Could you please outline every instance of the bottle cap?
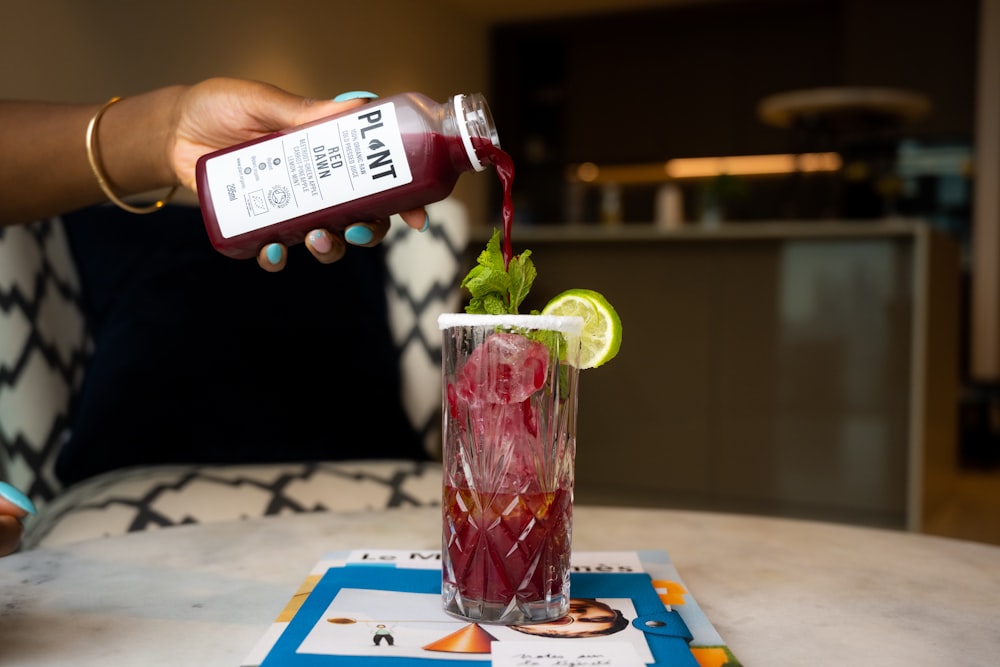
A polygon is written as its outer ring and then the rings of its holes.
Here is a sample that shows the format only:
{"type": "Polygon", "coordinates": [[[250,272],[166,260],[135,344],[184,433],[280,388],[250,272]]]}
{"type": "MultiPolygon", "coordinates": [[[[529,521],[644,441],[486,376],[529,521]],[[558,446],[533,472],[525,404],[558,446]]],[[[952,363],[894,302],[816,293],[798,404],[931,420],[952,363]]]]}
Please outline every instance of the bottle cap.
{"type": "Polygon", "coordinates": [[[469,96],[471,103],[470,108],[466,109],[466,96],[462,94],[454,95],[454,102],[455,116],[461,138],[471,164],[476,171],[482,171],[487,167],[480,159],[472,140],[473,133],[470,128],[475,127],[475,135],[480,138],[486,135],[495,146],[499,146],[498,138],[489,109],[480,95],[469,96]]]}

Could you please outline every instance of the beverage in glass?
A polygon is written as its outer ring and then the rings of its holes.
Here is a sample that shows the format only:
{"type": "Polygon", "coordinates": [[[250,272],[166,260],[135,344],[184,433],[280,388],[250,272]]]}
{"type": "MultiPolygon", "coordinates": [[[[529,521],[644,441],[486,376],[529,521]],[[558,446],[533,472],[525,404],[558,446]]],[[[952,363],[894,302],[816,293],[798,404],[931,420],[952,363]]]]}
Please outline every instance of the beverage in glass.
{"type": "Polygon", "coordinates": [[[581,318],[538,315],[494,315],[444,314],[438,319],[443,338],[443,604],[448,613],[477,622],[511,624],[544,622],[565,616],[569,602],[569,574],[576,434],[576,417],[581,318]]]}

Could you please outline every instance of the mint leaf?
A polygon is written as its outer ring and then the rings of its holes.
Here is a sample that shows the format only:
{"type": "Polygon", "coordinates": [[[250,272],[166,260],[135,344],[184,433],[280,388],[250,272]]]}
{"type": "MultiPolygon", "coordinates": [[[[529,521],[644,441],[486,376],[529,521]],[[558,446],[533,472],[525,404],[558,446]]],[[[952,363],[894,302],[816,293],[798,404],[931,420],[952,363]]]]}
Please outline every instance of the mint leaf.
{"type": "Polygon", "coordinates": [[[537,273],[530,258],[531,250],[525,250],[521,255],[513,257],[508,268],[510,304],[510,313],[517,313],[517,309],[526,297],[530,290],[537,273]]]}
{"type": "Polygon", "coordinates": [[[530,251],[526,251],[511,260],[509,268],[505,269],[501,247],[501,232],[495,229],[485,249],[477,259],[477,266],[473,267],[461,283],[461,287],[468,289],[471,295],[470,301],[465,308],[465,312],[473,314],[517,314],[520,305],[526,297],[537,274],[530,257],[530,251]]]}
{"type": "Polygon", "coordinates": [[[496,271],[503,273],[505,270],[502,249],[501,250],[502,236],[500,230],[494,229],[493,233],[490,239],[487,243],[486,249],[480,254],[477,261],[480,265],[496,271]]]}

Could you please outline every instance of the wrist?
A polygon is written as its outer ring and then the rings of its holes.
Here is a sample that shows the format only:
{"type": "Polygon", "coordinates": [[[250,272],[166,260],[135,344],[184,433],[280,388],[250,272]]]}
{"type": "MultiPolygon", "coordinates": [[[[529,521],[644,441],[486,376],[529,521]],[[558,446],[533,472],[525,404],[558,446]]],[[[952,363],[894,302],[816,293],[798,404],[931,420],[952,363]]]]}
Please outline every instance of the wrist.
{"type": "Polygon", "coordinates": [[[157,211],[165,205],[173,196],[177,189],[177,185],[172,186],[166,196],[151,205],[136,206],[122,200],[112,186],[105,171],[104,163],[96,137],[99,133],[100,122],[108,109],[121,101],[121,97],[113,97],[100,108],[89,121],[85,135],[86,151],[90,167],[100,189],[111,202],[122,209],[135,214],[145,214],[157,211]]]}
{"type": "Polygon", "coordinates": [[[124,98],[106,108],[94,133],[93,142],[99,149],[102,169],[108,186],[118,195],[124,197],[173,186],[178,183],[169,159],[177,124],[177,101],[183,88],[175,86],[124,98]]]}

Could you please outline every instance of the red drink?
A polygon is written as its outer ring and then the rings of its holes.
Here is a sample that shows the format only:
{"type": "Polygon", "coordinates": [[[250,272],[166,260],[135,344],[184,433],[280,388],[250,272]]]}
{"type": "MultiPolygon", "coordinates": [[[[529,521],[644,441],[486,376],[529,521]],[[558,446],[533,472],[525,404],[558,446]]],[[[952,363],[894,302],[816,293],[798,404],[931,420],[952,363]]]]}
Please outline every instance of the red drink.
{"type": "Polygon", "coordinates": [[[575,435],[581,319],[531,315],[444,314],[438,320],[443,332],[444,425],[443,444],[443,601],[446,612],[478,622],[513,624],[546,622],[565,615],[569,602],[569,569],[575,453],[575,435]]]}
{"type": "Polygon", "coordinates": [[[454,587],[454,593],[465,601],[476,600],[485,605],[503,608],[517,600],[529,606],[532,602],[558,600],[565,594],[569,569],[569,544],[572,509],[572,490],[563,488],[554,491],[519,494],[507,493],[486,493],[444,486],[444,531],[450,571],[445,572],[445,588],[454,587]]]}
{"type": "Polygon", "coordinates": [[[502,219],[503,239],[502,252],[505,268],[509,266],[513,254],[512,249],[511,235],[514,211],[512,197],[512,187],[515,170],[512,158],[498,146],[488,142],[474,142],[477,154],[482,161],[493,165],[500,181],[503,193],[502,204],[502,219]]]}
{"type": "MultiPolygon", "coordinates": [[[[569,604],[569,577],[575,448],[576,381],[579,352],[579,328],[572,344],[566,337],[574,326],[560,319],[534,316],[443,315],[438,321],[444,331],[443,362],[445,417],[444,423],[443,574],[442,601],[447,612],[473,621],[512,624],[548,622],[565,615],[569,604]],[[559,353],[559,338],[565,347],[565,357],[559,353]]],[[[506,269],[513,256],[511,244],[513,160],[494,143],[474,141],[478,159],[493,165],[503,188],[501,254],[506,269]]]]}

